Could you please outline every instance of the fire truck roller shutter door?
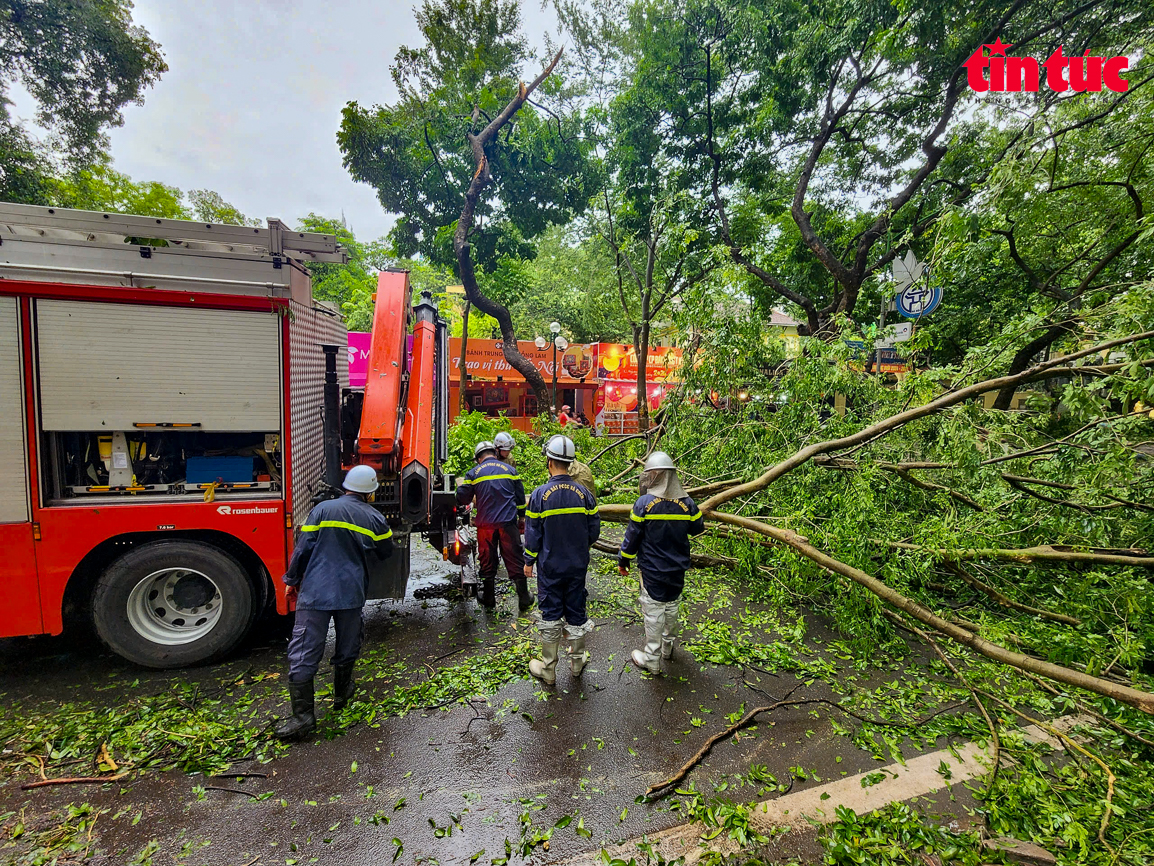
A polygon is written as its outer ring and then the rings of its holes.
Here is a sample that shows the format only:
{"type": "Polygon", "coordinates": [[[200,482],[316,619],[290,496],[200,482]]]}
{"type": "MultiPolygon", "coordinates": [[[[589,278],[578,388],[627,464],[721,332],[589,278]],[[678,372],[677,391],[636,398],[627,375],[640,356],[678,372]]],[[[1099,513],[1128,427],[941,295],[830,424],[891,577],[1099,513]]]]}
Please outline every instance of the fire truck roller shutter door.
{"type": "Polygon", "coordinates": [[[11,297],[0,297],[0,582],[2,602],[0,606],[0,637],[36,634],[43,630],[33,528],[31,522],[27,468],[20,323],[18,301],[11,297]]]}
{"type": "Polygon", "coordinates": [[[37,300],[36,308],[42,425],[46,431],[130,431],[136,423],[193,423],[202,431],[221,432],[280,431],[281,425],[280,318],[269,313],[75,301],[37,300]]]}
{"type": "Polygon", "coordinates": [[[21,385],[21,357],[19,339],[18,301],[11,297],[0,297],[0,523],[14,523],[29,520],[27,478],[25,459],[24,419],[21,385]]]}
{"type": "Polygon", "coordinates": [[[216,660],[228,654],[246,636],[257,613],[258,591],[240,563],[222,549],[197,541],[163,540],[136,547],[112,563],[101,575],[93,592],[92,607],[93,620],[99,637],[113,652],[141,666],[157,669],[177,668],[216,660]]]}

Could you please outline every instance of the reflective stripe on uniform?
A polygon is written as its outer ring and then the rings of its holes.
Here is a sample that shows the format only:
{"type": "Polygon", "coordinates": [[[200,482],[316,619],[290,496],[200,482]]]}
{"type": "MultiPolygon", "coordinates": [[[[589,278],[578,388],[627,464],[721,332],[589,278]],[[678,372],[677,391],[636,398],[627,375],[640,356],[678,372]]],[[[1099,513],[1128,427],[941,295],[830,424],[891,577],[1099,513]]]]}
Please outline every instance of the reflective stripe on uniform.
{"type": "Polygon", "coordinates": [[[642,522],[646,520],[682,520],[691,521],[696,519],[699,515],[683,514],[646,514],[643,518],[631,512],[631,518],[638,522],[642,522]]]}
{"type": "Polygon", "coordinates": [[[334,528],[345,529],[368,536],[375,541],[381,541],[390,538],[392,535],[391,529],[387,529],[385,534],[377,534],[369,529],[348,522],[332,520],[322,520],[318,524],[306,525],[301,526],[301,532],[313,532],[318,531],[323,528],[334,528]]]}
{"type": "Polygon", "coordinates": [[[478,483],[483,481],[500,480],[520,480],[520,476],[512,474],[495,474],[493,475],[479,476],[466,483],[478,483]]]}
{"type": "Polygon", "coordinates": [[[621,557],[630,559],[638,557],[636,553],[628,553],[623,550],[619,552],[621,557]]]}
{"type": "Polygon", "coordinates": [[[598,513],[597,508],[588,509],[581,507],[568,507],[545,510],[541,512],[527,512],[527,517],[537,519],[556,515],[569,514],[578,514],[593,515],[598,513]]]}

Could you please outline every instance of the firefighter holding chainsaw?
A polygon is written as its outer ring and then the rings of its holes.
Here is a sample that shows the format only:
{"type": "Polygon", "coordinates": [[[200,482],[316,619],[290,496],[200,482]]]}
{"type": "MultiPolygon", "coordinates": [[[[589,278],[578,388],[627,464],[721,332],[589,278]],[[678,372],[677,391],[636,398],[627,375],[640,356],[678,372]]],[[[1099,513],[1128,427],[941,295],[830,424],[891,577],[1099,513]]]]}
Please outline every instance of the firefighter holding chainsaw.
{"type": "Polygon", "coordinates": [[[468,471],[456,489],[456,500],[460,507],[476,502],[474,522],[476,526],[480,577],[482,585],[481,605],[490,608],[496,607],[495,580],[499,560],[503,559],[510,577],[517,591],[519,611],[524,612],[535,603],[523,574],[524,562],[520,533],[523,527],[526,499],[523,484],[515,468],[497,457],[497,448],[493,442],[484,441],[477,444],[474,453],[476,463],[468,471]]]}

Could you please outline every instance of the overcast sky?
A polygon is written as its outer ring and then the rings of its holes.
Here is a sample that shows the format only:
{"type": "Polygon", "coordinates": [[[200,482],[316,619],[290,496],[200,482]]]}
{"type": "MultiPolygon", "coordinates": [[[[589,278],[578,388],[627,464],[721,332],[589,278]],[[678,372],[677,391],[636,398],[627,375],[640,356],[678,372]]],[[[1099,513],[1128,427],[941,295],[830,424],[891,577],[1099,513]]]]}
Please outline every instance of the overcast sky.
{"type": "MultiPolygon", "coordinates": [[[[310,211],[336,218],[343,214],[360,239],[372,239],[385,233],[391,224],[370,187],[353,182],[343,167],[335,138],[343,106],[350,100],[369,106],[393,101],[397,95],[388,71],[399,46],[420,44],[410,1],[346,0],[135,0],[134,18],[160,45],[170,69],[146,95],[144,105],[125,108],[125,125],[110,132],[114,167],[137,180],[157,180],[186,190],[212,188],[250,217],[279,217],[293,224],[310,211]]],[[[533,45],[542,45],[545,31],[556,27],[553,13],[541,11],[539,0],[522,2],[524,31],[533,45]]],[[[28,118],[35,112],[31,103],[17,97],[16,114],[28,118]]]]}

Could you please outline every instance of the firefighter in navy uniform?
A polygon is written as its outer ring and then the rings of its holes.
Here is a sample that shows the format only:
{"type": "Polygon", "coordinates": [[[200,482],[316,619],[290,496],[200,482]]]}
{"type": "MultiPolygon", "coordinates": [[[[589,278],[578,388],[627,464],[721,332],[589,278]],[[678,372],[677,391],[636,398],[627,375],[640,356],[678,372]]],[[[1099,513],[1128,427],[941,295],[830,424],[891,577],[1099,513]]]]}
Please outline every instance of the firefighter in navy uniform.
{"type": "Polygon", "coordinates": [[[559,649],[563,631],[569,640],[569,658],[572,675],[580,676],[589,657],[585,649],[585,637],[593,626],[586,613],[586,579],[591,547],[599,538],[600,525],[595,498],[589,490],[573,481],[567,472],[575,457],[575,445],[568,437],[558,434],[549,440],[545,451],[551,478],[533,491],[528,504],[525,540],[525,577],[531,577],[536,562],[540,621],[541,658],[529,662],[530,673],[547,684],[555,683],[559,649]]]}
{"type": "Polygon", "coordinates": [[[630,563],[636,558],[641,574],[640,598],[645,631],[644,649],[631,651],[634,664],[654,674],[661,673],[661,659],[671,660],[679,627],[678,608],[687,570],[690,566],[690,537],[704,533],[704,519],[695,503],[682,488],[672,459],[665,452],[654,452],[646,461],[641,478],[641,495],[632,508],[629,522],[619,555],[619,572],[628,575],[630,563]]]}
{"type": "Polygon", "coordinates": [[[518,596],[518,605],[521,612],[528,610],[534,602],[523,573],[524,562],[520,533],[523,525],[526,500],[523,484],[515,468],[497,458],[495,444],[484,440],[475,447],[475,464],[457,485],[456,498],[458,505],[466,505],[475,500],[476,510],[474,521],[477,531],[479,570],[482,583],[481,605],[490,608],[495,607],[495,580],[499,559],[503,559],[518,596]]]}
{"type": "Polygon", "coordinates": [[[356,691],[352,673],[363,639],[362,615],[371,560],[385,560],[392,552],[392,533],[384,517],[367,502],[379,486],[374,468],[361,465],[350,468],[343,483],[346,495],[317,504],[308,516],[284,578],[289,598],[297,600],[295,622],[288,648],[289,681],[292,715],[277,726],[274,733],[282,739],[300,739],[315,729],[314,679],[324,652],[330,620],[335,621],[336,647],[331,662],[334,670],[333,709],[342,710],[356,691]]]}

